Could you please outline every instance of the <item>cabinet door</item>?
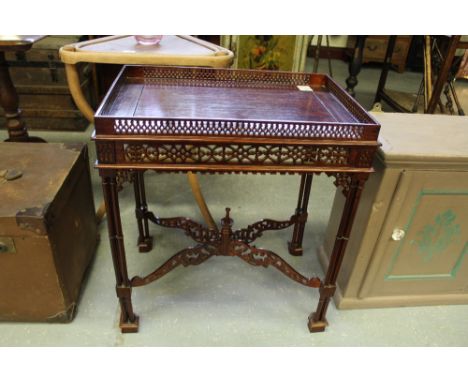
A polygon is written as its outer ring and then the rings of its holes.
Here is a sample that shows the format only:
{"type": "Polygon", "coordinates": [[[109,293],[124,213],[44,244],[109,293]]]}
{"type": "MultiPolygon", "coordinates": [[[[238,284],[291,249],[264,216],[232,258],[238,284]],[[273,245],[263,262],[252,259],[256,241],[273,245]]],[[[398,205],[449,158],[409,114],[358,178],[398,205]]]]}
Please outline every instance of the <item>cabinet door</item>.
{"type": "Polygon", "coordinates": [[[383,227],[364,282],[359,294],[360,298],[383,296],[425,296],[427,302],[431,302],[429,296],[456,295],[459,299],[468,295],[468,172],[407,171],[402,173],[397,189],[391,203],[387,218],[383,227]]]}

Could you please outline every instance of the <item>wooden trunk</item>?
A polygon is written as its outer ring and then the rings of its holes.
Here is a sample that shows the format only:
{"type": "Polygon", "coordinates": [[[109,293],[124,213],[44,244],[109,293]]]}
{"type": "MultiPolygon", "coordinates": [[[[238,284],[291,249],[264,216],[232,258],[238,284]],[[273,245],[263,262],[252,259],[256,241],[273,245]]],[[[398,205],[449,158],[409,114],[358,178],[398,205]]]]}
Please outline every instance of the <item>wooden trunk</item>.
{"type": "MultiPolygon", "coordinates": [[[[61,46],[78,41],[77,36],[49,36],[35,44],[28,52],[7,52],[6,57],[12,79],[18,93],[20,109],[22,110],[22,117],[29,129],[75,131],[83,131],[89,124],[75,105],[69,90],[65,72],[64,65],[61,61],[58,53],[61,46]]],[[[83,93],[91,105],[96,105],[94,89],[91,85],[92,80],[91,69],[91,64],[85,63],[78,65],[81,85],[83,93]]],[[[4,126],[4,112],[0,107],[0,126],[4,126]]]]}
{"type": "Polygon", "coordinates": [[[0,320],[9,321],[51,321],[66,322],[73,319],[84,274],[94,254],[98,237],[86,144],[0,143],[0,165],[2,169],[17,170],[22,171],[22,176],[14,180],[0,179],[0,288],[1,292],[0,305],[0,320]]]}

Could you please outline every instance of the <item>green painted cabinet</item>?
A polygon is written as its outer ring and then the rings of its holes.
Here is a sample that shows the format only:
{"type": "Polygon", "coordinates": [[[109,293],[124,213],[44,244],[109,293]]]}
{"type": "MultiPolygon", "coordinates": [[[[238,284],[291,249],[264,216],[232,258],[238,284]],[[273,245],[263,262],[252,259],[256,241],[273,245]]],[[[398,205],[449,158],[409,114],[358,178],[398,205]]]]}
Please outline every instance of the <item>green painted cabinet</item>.
{"type": "MultiPolygon", "coordinates": [[[[375,114],[382,126],[380,139],[382,146],[375,164],[375,172],[369,180],[363,194],[363,202],[359,208],[338,282],[339,289],[335,300],[339,308],[354,308],[468,303],[468,150],[468,118],[462,117],[397,114],[375,114]]],[[[338,221],[335,216],[343,203],[342,195],[337,192],[324,243],[320,250],[320,258],[323,265],[327,263],[338,221]]]]}

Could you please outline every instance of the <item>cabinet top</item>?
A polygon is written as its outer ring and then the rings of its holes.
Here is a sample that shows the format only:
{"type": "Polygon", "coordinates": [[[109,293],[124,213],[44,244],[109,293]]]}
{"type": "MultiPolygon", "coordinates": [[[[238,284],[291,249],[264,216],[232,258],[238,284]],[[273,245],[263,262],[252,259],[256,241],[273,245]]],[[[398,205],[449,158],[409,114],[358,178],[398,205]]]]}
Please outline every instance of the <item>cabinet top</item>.
{"type": "Polygon", "coordinates": [[[413,163],[423,167],[448,164],[468,167],[468,117],[457,116],[417,114],[394,113],[373,113],[374,117],[381,123],[379,139],[382,145],[379,151],[379,156],[388,165],[395,166],[404,163],[409,164],[413,163]]]}

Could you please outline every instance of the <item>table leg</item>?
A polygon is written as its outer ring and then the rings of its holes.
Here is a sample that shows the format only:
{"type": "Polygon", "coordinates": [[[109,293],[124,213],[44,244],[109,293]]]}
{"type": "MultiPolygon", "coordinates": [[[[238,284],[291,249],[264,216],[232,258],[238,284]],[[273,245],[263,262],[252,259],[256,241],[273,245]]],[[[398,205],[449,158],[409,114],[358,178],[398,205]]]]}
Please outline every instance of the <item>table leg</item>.
{"type": "Polygon", "coordinates": [[[144,171],[136,170],[133,174],[133,183],[135,195],[135,212],[136,216],[139,235],[138,238],[138,247],[140,252],[147,252],[151,251],[153,243],[153,239],[149,233],[149,229],[148,218],[144,216],[148,210],[147,206],[145,189],[144,178],[144,171]]]}
{"type": "Polygon", "coordinates": [[[4,52],[0,51],[0,104],[4,110],[6,119],[6,125],[9,137],[6,141],[17,142],[25,142],[29,141],[44,142],[41,138],[29,137],[24,121],[21,118],[21,111],[19,108],[19,101],[17,92],[12,82],[4,52]]]}
{"type": "Polygon", "coordinates": [[[302,215],[302,217],[299,221],[295,223],[292,238],[290,242],[288,242],[288,249],[290,254],[296,256],[302,255],[303,251],[302,244],[305,227],[307,220],[307,210],[313,176],[313,174],[305,174],[301,176],[301,180],[297,207],[295,213],[297,215],[302,215]]]}
{"type": "Polygon", "coordinates": [[[316,311],[309,316],[308,327],[311,332],[319,332],[324,331],[327,325],[326,316],[327,309],[331,298],[334,294],[336,289],[336,281],[346,248],[362,191],[367,175],[357,174],[352,176],[350,187],[347,194],[346,200],[338,230],[325,279],[319,289],[320,296],[318,305],[316,311]]]}
{"type": "Polygon", "coordinates": [[[363,52],[364,48],[365,41],[367,36],[356,36],[356,44],[354,49],[353,56],[351,59],[349,66],[349,76],[346,80],[347,87],[346,90],[350,95],[355,96],[354,88],[357,86],[358,82],[357,77],[361,69],[362,65],[363,52]]]}
{"type": "Polygon", "coordinates": [[[125,252],[121,222],[117,187],[116,172],[113,170],[101,170],[101,174],[104,199],[106,206],[109,237],[114,268],[116,279],[116,292],[119,299],[121,309],[120,326],[122,333],[138,332],[139,322],[139,318],[134,314],[132,305],[131,296],[132,288],[128,276],[125,252]]]}

